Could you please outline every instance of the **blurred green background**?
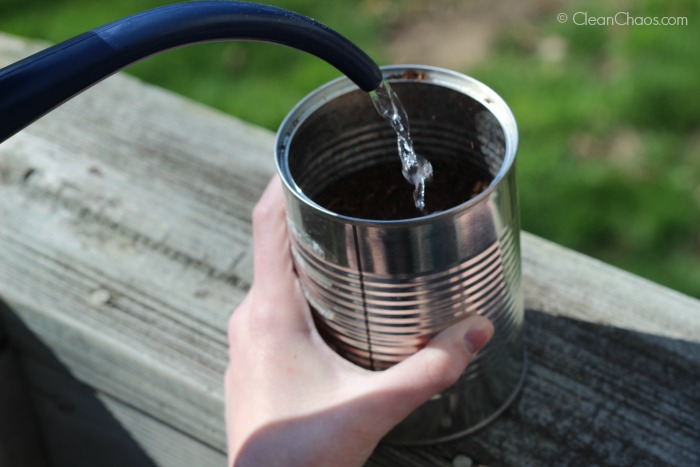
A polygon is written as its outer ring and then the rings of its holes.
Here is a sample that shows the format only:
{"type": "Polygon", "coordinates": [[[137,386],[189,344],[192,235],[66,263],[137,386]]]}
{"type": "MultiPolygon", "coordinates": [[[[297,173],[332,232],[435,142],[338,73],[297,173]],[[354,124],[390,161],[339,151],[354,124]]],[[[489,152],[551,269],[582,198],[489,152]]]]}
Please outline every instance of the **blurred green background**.
{"type": "MultiPolygon", "coordinates": [[[[700,298],[700,46],[700,2],[693,0],[578,1],[532,0],[467,1],[449,0],[362,0],[354,3],[335,0],[286,0],[265,2],[297,11],[324,22],[358,44],[381,64],[411,61],[458,69],[484,82],[501,94],[513,109],[521,134],[518,165],[523,229],[691,295],[700,298]],[[593,18],[627,12],[632,18],[684,16],[689,25],[661,26],[584,25],[582,12],[593,18]]],[[[128,73],[273,130],[299,99],[319,85],[339,75],[337,71],[314,57],[283,47],[268,44],[231,42],[199,45],[165,53],[129,68],[128,73]]],[[[171,2],[155,0],[0,0],[0,31],[57,42],[126,15],[171,2]]]]}

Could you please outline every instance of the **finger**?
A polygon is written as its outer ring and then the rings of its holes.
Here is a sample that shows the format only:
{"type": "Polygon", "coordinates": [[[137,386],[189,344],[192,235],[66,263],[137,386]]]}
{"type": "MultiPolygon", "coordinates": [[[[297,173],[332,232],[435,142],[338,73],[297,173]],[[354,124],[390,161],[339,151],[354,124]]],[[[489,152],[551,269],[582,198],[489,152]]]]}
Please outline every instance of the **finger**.
{"type": "Polygon", "coordinates": [[[251,295],[250,293],[245,296],[243,300],[236,308],[229,318],[227,328],[227,333],[230,350],[234,344],[238,342],[241,336],[245,338],[245,329],[241,330],[244,325],[240,323],[246,319],[245,315],[251,310],[251,295]]]}
{"type": "Polygon", "coordinates": [[[285,277],[293,270],[287,233],[284,204],[285,202],[280,177],[275,175],[269,183],[260,199],[254,208],[252,216],[253,232],[254,264],[254,282],[266,292],[277,290],[278,286],[273,279],[276,277],[280,279],[285,277]]]}
{"type": "Polygon", "coordinates": [[[311,319],[308,312],[308,307],[301,291],[293,265],[288,235],[285,211],[285,198],[280,178],[276,175],[271,180],[253,211],[254,278],[253,283],[254,302],[251,308],[251,314],[255,316],[257,324],[263,327],[282,329],[307,329],[310,325],[311,319]]]}
{"type": "Polygon", "coordinates": [[[420,405],[456,382],[474,356],[492,337],[494,330],[492,323],[486,318],[475,315],[449,327],[434,337],[425,348],[395,366],[376,375],[379,386],[378,393],[385,394],[387,398],[386,403],[393,405],[397,423],[420,405]]]}

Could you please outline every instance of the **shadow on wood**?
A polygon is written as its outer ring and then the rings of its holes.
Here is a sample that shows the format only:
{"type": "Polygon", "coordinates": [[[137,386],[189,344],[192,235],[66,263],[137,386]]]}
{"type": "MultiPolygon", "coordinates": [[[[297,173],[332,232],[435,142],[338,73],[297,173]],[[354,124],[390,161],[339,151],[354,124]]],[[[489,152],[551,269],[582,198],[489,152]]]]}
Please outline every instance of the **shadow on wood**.
{"type": "Polygon", "coordinates": [[[16,315],[4,302],[0,302],[0,322],[10,337],[11,345],[19,344],[19,361],[38,426],[45,453],[50,465],[61,466],[155,466],[155,463],[109,410],[100,394],[93,388],[76,379],[48,347],[25,326],[16,315]]]}
{"type": "Polygon", "coordinates": [[[430,459],[443,452],[447,466],[459,452],[479,463],[499,466],[502,459],[518,459],[518,466],[550,465],[555,458],[560,465],[698,465],[700,458],[700,390],[700,343],[673,339],[557,316],[529,309],[526,315],[526,340],[528,349],[529,369],[523,390],[512,406],[492,424],[473,435],[454,442],[427,448],[397,448],[382,446],[375,452],[370,465],[396,465],[396,459],[407,459],[406,465],[420,465],[407,460],[430,459]]]}
{"type": "Polygon", "coordinates": [[[11,348],[1,326],[0,327],[0,421],[0,466],[21,466],[30,465],[36,467],[46,466],[46,461],[32,408],[29,399],[29,395],[18,367],[15,349],[11,348]]]}

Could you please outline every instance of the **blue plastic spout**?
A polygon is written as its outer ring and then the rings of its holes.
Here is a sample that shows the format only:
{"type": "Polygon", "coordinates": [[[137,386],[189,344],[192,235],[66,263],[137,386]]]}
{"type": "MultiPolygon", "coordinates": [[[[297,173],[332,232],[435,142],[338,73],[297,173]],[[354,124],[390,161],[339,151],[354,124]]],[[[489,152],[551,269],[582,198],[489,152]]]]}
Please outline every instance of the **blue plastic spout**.
{"type": "Polygon", "coordinates": [[[304,16],[280,8],[252,3],[221,1],[205,1],[170,5],[143,12],[100,27],[49,48],[0,70],[0,143],[50,111],[94,84],[135,62],[161,52],[189,44],[227,40],[246,40],[270,42],[289,46],[312,54],[334,66],[365,91],[376,90],[382,79],[381,72],[376,64],[361,50],[345,38],[321,23],[304,16]]]}

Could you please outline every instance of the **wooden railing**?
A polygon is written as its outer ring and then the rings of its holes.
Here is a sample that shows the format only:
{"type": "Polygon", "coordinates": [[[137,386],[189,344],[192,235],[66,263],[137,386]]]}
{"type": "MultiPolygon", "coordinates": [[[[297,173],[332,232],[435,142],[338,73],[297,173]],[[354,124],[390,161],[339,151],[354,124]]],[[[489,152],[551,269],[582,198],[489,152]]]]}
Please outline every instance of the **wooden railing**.
{"type": "MultiPolygon", "coordinates": [[[[25,436],[37,437],[20,444],[0,428],[0,465],[20,465],[21,456],[42,456],[48,465],[118,465],[225,466],[222,377],[226,362],[226,324],[232,310],[242,299],[251,281],[251,209],[273,172],[273,134],[123,75],[117,75],[99,84],[0,145],[0,334],[6,342],[0,353],[0,420],[23,425],[25,436]]],[[[700,457],[700,302],[523,232],[522,247],[529,371],[523,390],[514,404],[491,425],[471,436],[447,444],[420,448],[378,447],[368,465],[463,465],[471,460],[489,465],[613,464],[618,465],[697,465],[700,457]]],[[[16,38],[0,35],[0,66],[13,62],[37,46],[16,38]]]]}

